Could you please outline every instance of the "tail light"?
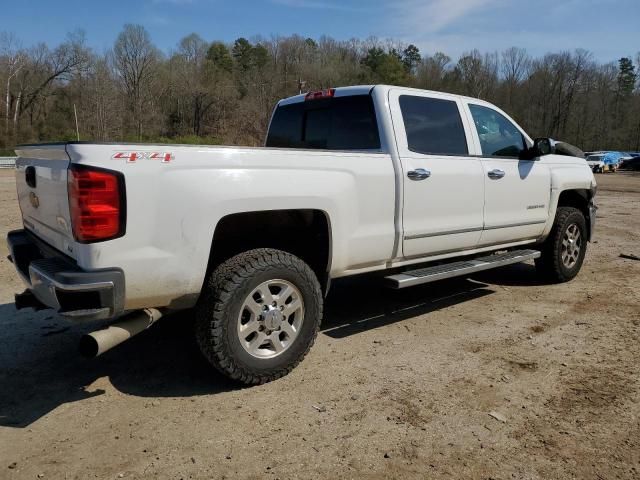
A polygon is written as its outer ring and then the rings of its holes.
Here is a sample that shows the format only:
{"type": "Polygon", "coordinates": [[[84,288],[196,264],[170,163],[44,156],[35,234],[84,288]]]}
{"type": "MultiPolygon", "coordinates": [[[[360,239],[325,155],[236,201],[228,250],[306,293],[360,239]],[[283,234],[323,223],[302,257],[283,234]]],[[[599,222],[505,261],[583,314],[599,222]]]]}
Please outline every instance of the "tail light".
{"type": "Polygon", "coordinates": [[[335,88],[331,88],[329,89],[323,90],[310,92],[305,95],[305,100],[313,100],[325,98],[330,98],[334,97],[335,92],[335,88]]]}
{"type": "Polygon", "coordinates": [[[117,238],[125,234],[125,188],[123,175],[118,172],[90,167],[72,165],[68,171],[68,193],[71,219],[74,237],[78,242],[89,243],[117,238]]]}

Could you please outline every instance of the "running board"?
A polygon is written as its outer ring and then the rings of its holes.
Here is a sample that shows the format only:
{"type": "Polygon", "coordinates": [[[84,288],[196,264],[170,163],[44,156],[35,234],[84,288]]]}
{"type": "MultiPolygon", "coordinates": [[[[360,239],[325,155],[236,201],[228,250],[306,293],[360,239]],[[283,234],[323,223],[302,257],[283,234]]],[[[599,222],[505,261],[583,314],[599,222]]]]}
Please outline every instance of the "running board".
{"type": "Polygon", "coordinates": [[[388,286],[392,288],[399,289],[432,282],[444,279],[468,275],[478,272],[521,262],[538,258],[541,256],[541,252],[534,250],[517,250],[501,254],[497,254],[480,257],[470,260],[438,265],[410,271],[406,271],[401,273],[385,277],[388,286]]]}

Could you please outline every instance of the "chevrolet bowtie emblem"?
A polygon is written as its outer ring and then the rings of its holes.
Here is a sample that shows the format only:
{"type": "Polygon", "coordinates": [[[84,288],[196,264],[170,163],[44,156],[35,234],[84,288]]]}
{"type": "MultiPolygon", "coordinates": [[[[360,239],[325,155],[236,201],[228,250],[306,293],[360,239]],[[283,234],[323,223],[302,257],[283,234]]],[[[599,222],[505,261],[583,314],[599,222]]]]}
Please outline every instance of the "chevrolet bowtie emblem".
{"type": "Polygon", "coordinates": [[[29,197],[30,202],[31,204],[34,208],[38,208],[39,206],[39,199],[38,197],[34,192],[30,192],[29,197]]]}

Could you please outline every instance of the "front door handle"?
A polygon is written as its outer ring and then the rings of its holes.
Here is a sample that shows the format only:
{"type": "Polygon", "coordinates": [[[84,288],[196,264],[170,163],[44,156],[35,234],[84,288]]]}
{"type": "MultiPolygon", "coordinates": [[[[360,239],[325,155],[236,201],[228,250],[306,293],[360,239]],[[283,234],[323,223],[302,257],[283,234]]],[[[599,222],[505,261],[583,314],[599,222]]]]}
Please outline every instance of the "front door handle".
{"type": "Polygon", "coordinates": [[[423,180],[428,178],[431,176],[431,172],[425,169],[421,168],[416,169],[408,172],[407,175],[408,178],[415,181],[423,180]]]}
{"type": "Polygon", "coordinates": [[[506,172],[500,169],[494,169],[488,172],[488,177],[492,179],[500,179],[504,177],[506,172]]]}

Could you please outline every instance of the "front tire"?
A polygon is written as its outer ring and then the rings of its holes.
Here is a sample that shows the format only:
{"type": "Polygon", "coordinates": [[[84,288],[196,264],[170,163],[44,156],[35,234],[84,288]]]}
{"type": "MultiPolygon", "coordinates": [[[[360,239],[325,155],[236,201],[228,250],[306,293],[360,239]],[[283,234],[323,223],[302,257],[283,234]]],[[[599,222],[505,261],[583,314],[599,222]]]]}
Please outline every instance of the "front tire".
{"type": "Polygon", "coordinates": [[[587,241],[587,230],[585,217],[581,211],[573,207],[558,207],[554,224],[549,236],[543,245],[541,257],[535,260],[537,270],[544,278],[554,282],[565,282],[574,278],[580,270],[586,253],[587,241]]]}
{"type": "Polygon", "coordinates": [[[202,353],[215,368],[225,375],[242,383],[254,385],[274,380],[288,374],[305,356],[315,341],[322,316],[322,291],[316,276],[309,266],[299,258],[289,253],[273,249],[256,249],[239,254],[223,263],[214,270],[205,286],[196,311],[196,337],[202,353]]]}

